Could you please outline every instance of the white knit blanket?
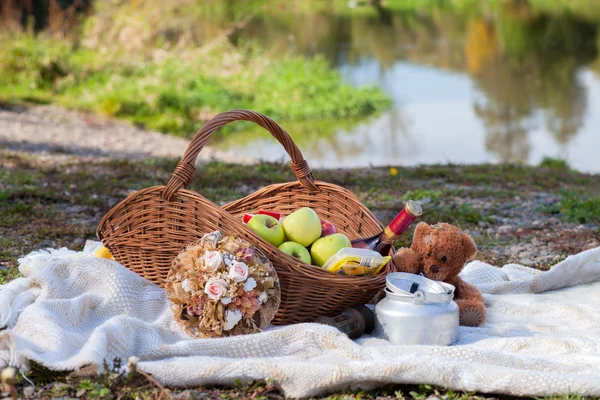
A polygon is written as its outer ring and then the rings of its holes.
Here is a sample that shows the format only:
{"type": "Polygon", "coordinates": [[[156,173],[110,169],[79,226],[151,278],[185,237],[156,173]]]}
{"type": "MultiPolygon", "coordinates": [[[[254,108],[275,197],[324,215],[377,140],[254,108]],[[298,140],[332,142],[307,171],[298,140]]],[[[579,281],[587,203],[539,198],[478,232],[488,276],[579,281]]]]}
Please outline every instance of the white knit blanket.
{"type": "Polygon", "coordinates": [[[545,273],[513,264],[500,269],[480,262],[471,262],[464,271],[464,277],[484,291],[489,308],[488,320],[482,328],[460,328],[460,342],[450,347],[392,345],[383,340],[371,338],[353,342],[331,327],[314,324],[303,324],[274,329],[259,334],[221,339],[191,339],[175,323],[163,291],[115,262],[65,250],[33,253],[20,260],[20,269],[24,276],[3,286],[0,291],[0,325],[7,327],[0,332],[0,361],[25,369],[30,359],[56,370],[69,370],[92,364],[102,368],[103,361],[136,356],[140,359],[138,367],[152,374],[163,384],[177,386],[216,384],[232,385],[238,380],[272,379],[290,397],[307,397],[349,387],[371,388],[387,383],[433,384],[457,390],[536,396],[572,393],[600,396],[600,247],[570,257],[545,273]]]}

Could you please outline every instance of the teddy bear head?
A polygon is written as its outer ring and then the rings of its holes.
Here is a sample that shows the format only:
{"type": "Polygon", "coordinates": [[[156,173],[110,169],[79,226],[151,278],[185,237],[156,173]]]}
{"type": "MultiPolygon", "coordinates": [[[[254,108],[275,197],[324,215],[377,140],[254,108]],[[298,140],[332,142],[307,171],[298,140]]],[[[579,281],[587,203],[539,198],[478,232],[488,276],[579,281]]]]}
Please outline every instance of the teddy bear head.
{"type": "Polygon", "coordinates": [[[450,224],[442,223],[431,225],[421,222],[416,227],[411,248],[418,255],[421,260],[422,272],[427,278],[440,281],[444,281],[456,277],[460,272],[466,262],[473,260],[477,252],[475,243],[469,235],[461,232],[458,228],[450,224]]]}

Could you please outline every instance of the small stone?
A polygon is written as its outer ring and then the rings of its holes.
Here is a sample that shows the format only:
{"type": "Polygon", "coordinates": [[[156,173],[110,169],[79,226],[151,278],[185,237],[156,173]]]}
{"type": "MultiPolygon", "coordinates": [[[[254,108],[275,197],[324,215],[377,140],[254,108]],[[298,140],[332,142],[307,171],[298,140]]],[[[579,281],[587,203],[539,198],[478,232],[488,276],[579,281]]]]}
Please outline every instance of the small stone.
{"type": "Polygon", "coordinates": [[[502,225],[497,229],[498,233],[502,234],[504,233],[508,233],[514,230],[514,227],[511,225],[502,225]]]}
{"type": "Polygon", "coordinates": [[[543,222],[539,220],[535,220],[534,222],[533,220],[532,226],[537,227],[539,227],[543,225],[543,222]]]}
{"type": "Polygon", "coordinates": [[[503,218],[497,215],[493,215],[489,217],[491,219],[497,223],[499,223],[503,221],[503,218]]]}
{"type": "Polygon", "coordinates": [[[534,261],[532,259],[528,258],[524,258],[520,260],[521,263],[525,265],[530,265],[534,263],[534,261]]]}
{"type": "Polygon", "coordinates": [[[525,249],[522,246],[518,245],[513,245],[509,247],[509,251],[512,253],[518,253],[525,249]]]}
{"type": "Polygon", "coordinates": [[[9,268],[7,266],[1,265],[0,266],[0,271],[7,271],[9,268]]]}
{"type": "MultiPolygon", "coordinates": [[[[35,393],[35,388],[32,386],[28,386],[23,389],[23,397],[28,398],[33,397],[34,391],[35,393]]],[[[85,389],[84,392],[85,394],[85,389]]]]}
{"type": "Polygon", "coordinates": [[[71,387],[69,384],[63,383],[56,383],[52,385],[55,390],[60,390],[65,389],[71,387]]]}
{"type": "Polygon", "coordinates": [[[86,389],[79,389],[76,393],[76,397],[78,398],[82,398],[86,393],[86,389]]]}
{"type": "Polygon", "coordinates": [[[531,257],[533,255],[531,251],[524,251],[519,254],[519,256],[523,259],[527,259],[531,257]]]}

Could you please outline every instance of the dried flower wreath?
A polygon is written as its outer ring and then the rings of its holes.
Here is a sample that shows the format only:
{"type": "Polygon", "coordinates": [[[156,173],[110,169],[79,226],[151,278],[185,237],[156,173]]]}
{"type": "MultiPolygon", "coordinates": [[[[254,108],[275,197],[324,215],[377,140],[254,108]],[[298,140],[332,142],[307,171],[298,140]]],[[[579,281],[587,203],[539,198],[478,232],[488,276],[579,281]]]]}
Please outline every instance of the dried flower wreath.
{"type": "Polygon", "coordinates": [[[166,280],[165,290],[176,318],[191,335],[198,337],[215,337],[253,333],[263,329],[273,318],[280,303],[280,288],[276,273],[271,263],[263,253],[246,241],[235,236],[224,236],[218,231],[204,235],[202,239],[187,246],[175,259],[166,280]]]}

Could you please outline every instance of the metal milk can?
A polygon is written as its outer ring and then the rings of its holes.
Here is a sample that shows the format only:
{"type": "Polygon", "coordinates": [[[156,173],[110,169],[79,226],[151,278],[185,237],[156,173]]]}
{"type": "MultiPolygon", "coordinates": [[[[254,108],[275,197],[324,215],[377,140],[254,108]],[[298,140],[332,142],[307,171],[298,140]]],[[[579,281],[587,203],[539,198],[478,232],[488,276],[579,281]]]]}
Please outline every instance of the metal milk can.
{"type": "Polygon", "coordinates": [[[457,341],[459,328],[459,313],[458,306],[453,300],[455,288],[450,284],[431,280],[423,276],[406,273],[397,272],[388,274],[386,281],[385,298],[378,303],[375,308],[376,317],[374,335],[380,338],[389,340],[392,344],[420,345],[451,345],[457,341]]]}

